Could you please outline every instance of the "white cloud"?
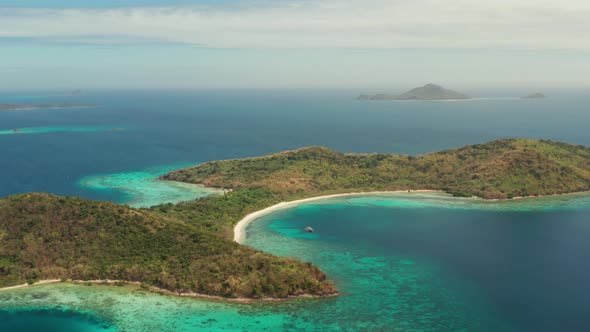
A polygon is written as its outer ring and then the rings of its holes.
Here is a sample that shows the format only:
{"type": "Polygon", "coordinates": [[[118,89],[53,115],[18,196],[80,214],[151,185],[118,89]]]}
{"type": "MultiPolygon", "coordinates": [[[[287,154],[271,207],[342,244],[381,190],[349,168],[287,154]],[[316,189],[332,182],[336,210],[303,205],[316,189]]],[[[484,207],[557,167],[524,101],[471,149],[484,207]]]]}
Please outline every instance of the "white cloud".
{"type": "Polygon", "coordinates": [[[223,48],[365,48],[371,49],[394,48],[496,48],[589,50],[590,46],[590,0],[576,0],[549,1],[541,0],[496,0],[492,1],[474,0],[351,0],[347,1],[319,0],[315,1],[284,2],[272,5],[228,6],[97,9],[0,9],[0,37],[55,38],[70,38],[84,42],[85,36],[134,36],[140,39],[196,44],[208,47],[223,48]]]}

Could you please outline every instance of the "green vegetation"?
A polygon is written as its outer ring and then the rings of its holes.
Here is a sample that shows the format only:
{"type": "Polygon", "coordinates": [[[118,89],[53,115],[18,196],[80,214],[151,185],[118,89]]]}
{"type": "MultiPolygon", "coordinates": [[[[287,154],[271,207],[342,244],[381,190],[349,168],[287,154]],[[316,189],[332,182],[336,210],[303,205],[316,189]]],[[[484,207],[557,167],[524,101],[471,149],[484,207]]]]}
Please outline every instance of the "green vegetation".
{"type": "Polygon", "coordinates": [[[268,297],[281,298],[306,294],[315,295],[332,295],[336,290],[317,267],[293,259],[276,257],[236,243],[221,236],[231,222],[223,222],[228,215],[232,221],[244,212],[242,203],[250,200],[264,202],[265,191],[247,191],[229,198],[212,198],[178,206],[163,205],[150,210],[138,210],[111,203],[42,194],[23,194],[0,200],[0,287],[44,279],[102,280],[106,279],[134,281],[180,293],[195,293],[225,297],[263,298],[268,297]]]}
{"type": "Polygon", "coordinates": [[[165,179],[203,184],[207,186],[239,189],[266,188],[283,195],[317,195],[325,193],[338,192],[386,190],[412,190],[425,189],[446,191],[457,196],[476,196],[488,199],[499,199],[523,196],[557,194],[590,190],[590,149],[557,142],[520,139],[505,139],[416,157],[390,154],[344,154],[320,147],[312,147],[279,153],[263,157],[211,162],[194,167],[173,172],[163,177],[165,179]]]}
{"type": "Polygon", "coordinates": [[[443,190],[458,196],[477,196],[485,198],[508,198],[520,196],[555,194],[590,190],[590,148],[554,142],[519,139],[507,139],[414,157],[389,154],[343,154],[319,147],[313,147],[279,153],[263,157],[211,162],[165,175],[166,179],[234,189],[224,195],[177,204],[166,204],[147,209],[135,209],[111,203],[41,194],[22,194],[0,200],[0,287],[43,279],[103,280],[108,279],[141,282],[143,288],[154,286],[178,293],[195,293],[232,298],[282,298],[306,294],[324,296],[336,294],[336,290],[316,266],[293,259],[273,256],[233,242],[233,226],[247,214],[286,200],[339,192],[424,189],[443,190]]]}

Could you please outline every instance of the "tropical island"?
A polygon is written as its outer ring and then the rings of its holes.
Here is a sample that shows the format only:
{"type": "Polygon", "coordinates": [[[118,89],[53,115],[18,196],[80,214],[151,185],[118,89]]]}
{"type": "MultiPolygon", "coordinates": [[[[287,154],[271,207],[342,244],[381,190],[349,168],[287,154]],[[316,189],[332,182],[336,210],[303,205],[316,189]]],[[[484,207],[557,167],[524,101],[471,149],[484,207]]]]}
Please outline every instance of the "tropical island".
{"type": "Polygon", "coordinates": [[[546,98],[546,95],[542,94],[544,93],[536,92],[538,93],[534,93],[521,97],[523,99],[541,99],[546,98]]]}
{"type": "Polygon", "coordinates": [[[36,105],[26,104],[0,104],[0,110],[25,110],[46,109],[56,109],[71,108],[94,107],[98,105],[94,104],[89,104],[67,103],[60,103],[58,104],[40,104],[36,105]]]}
{"type": "Polygon", "coordinates": [[[433,190],[442,191],[458,196],[475,196],[486,199],[507,199],[516,197],[570,193],[590,190],[590,148],[551,141],[523,139],[506,139],[418,156],[379,153],[369,154],[345,154],[321,147],[310,147],[258,157],[210,162],[164,175],[161,179],[201,184],[212,187],[231,189],[222,195],[176,204],[165,204],[146,209],[136,209],[112,203],[37,193],[15,195],[0,200],[0,287],[51,279],[89,281],[111,280],[140,283],[144,288],[180,295],[207,296],[228,299],[279,299],[304,296],[324,297],[338,295],[337,290],[324,273],[312,264],[289,258],[274,256],[234,242],[234,227],[247,215],[282,202],[334,194],[359,192],[433,190]]]}
{"type": "Polygon", "coordinates": [[[471,97],[465,94],[445,88],[435,84],[427,84],[422,87],[417,87],[399,95],[387,94],[366,95],[366,94],[361,95],[356,99],[363,100],[429,100],[433,101],[438,100],[454,100],[471,99],[471,97]]]}

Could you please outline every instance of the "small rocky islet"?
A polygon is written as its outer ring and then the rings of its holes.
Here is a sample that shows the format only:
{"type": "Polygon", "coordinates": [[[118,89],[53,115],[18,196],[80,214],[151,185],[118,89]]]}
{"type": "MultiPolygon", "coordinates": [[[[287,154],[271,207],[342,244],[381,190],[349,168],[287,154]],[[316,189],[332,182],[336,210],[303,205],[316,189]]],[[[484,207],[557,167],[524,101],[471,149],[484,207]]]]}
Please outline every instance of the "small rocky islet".
{"type": "Polygon", "coordinates": [[[458,100],[471,99],[471,97],[463,93],[448,89],[436,84],[426,84],[426,85],[412,89],[399,95],[391,94],[375,94],[373,95],[363,94],[357,97],[358,100],[429,100],[433,101],[438,100],[458,100]]]}

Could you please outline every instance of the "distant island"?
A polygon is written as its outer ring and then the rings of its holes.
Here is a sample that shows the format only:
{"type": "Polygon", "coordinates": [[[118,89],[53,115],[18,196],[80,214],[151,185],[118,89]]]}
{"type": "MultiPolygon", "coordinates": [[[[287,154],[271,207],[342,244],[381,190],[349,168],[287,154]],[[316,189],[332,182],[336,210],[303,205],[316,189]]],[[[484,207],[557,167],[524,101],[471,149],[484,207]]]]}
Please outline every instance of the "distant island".
{"type": "Polygon", "coordinates": [[[88,104],[66,103],[61,103],[57,104],[40,104],[36,105],[22,104],[0,104],[0,110],[24,110],[45,109],[54,109],[71,108],[90,107],[94,107],[98,105],[94,104],[88,104]]]}
{"type": "Polygon", "coordinates": [[[459,92],[447,89],[441,86],[433,84],[426,84],[425,86],[412,89],[400,95],[382,94],[368,95],[364,94],[357,97],[360,100],[454,100],[471,99],[471,97],[459,92]]]}
{"type": "Polygon", "coordinates": [[[546,95],[542,94],[544,93],[536,92],[538,93],[533,93],[526,96],[520,97],[523,99],[541,99],[546,98],[546,95]]]}
{"type": "Polygon", "coordinates": [[[279,203],[334,194],[359,192],[434,190],[464,197],[476,196],[486,199],[507,199],[519,197],[590,191],[590,148],[551,141],[524,139],[505,139],[417,156],[400,155],[383,153],[365,154],[345,154],[322,147],[308,147],[259,157],[209,162],[166,174],[160,179],[200,184],[211,187],[230,189],[222,195],[176,204],[165,204],[146,209],[136,209],[112,203],[38,193],[22,194],[0,199],[0,288],[43,280],[77,280],[93,282],[112,280],[140,283],[146,289],[177,295],[217,297],[227,299],[280,299],[305,296],[323,297],[338,295],[337,290],[322,271],[312,264],[290,258],[274,256],[234,242],[234,227],[248,215],[279,203]]]}

